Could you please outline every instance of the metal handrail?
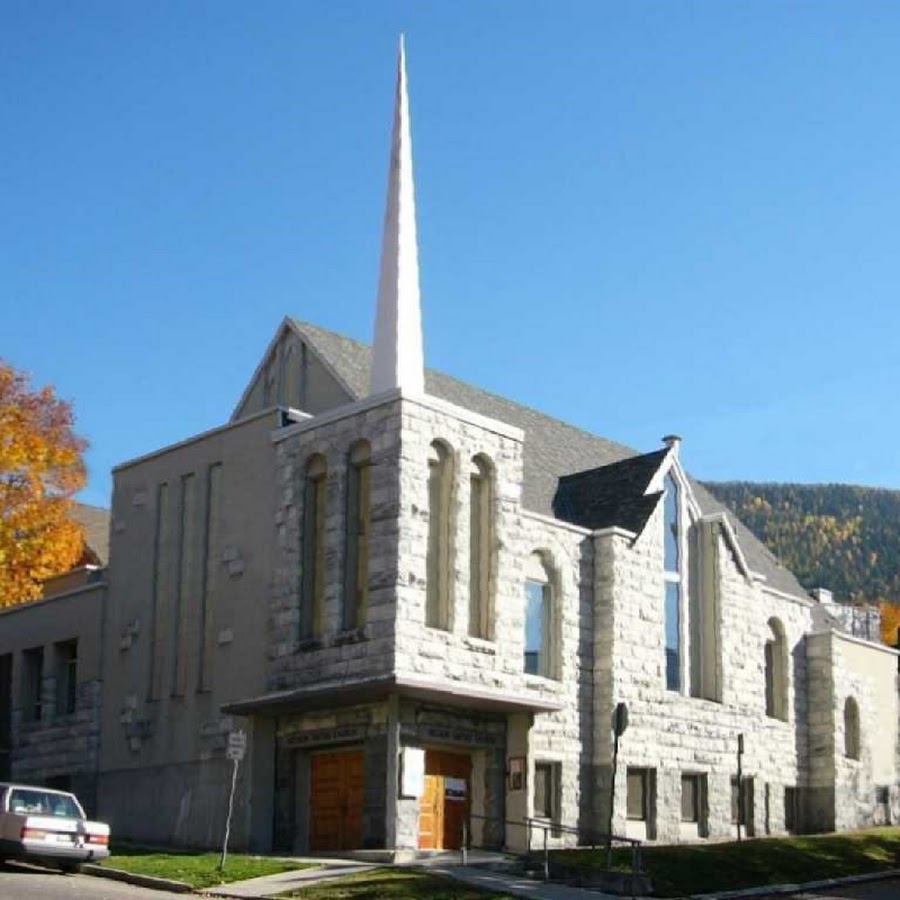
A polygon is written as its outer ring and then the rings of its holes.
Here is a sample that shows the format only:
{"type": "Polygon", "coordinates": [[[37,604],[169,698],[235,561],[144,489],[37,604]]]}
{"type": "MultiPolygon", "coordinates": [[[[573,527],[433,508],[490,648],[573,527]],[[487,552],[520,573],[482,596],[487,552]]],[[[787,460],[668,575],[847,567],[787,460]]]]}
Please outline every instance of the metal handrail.
{"type": "MultiPolygon", "coordinates": [[[[471,847],[471,831],[469,827],[469,819],[475,819],[520,827],[528,828],[527,838],[528,856],[532,853],[532,828],[539,828],[543,833],[542,847],[544,880],[548,881],[550,877],[549,842],[549,832],[573,834],[579,837],[586,832],[575,826],[525,816],[522,820],[508,820],[468,812],[463,821],[463,831],[461,848],[462,864],[467,865],[468,851],[471,847]]],[[[632,894],[636,892],[637,879],[642,870],[641,848],[643,843],[638,839],[619,835],[588,832],[591,837],[602,839],[589,841],[589,845],[593,851],[598,845],[607,847],[607,872],[609,867],[609,853],[614,842],[629,846],[631,850],[632,864],[632,894]]]]}

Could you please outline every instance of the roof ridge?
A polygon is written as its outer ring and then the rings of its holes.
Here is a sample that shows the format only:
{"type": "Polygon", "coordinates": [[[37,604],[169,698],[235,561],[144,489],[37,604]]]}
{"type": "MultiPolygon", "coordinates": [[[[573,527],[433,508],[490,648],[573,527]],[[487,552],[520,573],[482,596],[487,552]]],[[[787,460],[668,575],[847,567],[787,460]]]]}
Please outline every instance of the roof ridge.
{"type": "MultiPolygon", "coordinates": [[[[462,379],[441,370],[426,366],[426,372],[454,382],[466,388],[475,390],[495,400],[517,406],[521,409],[552,420],[558,424],[593,439],[600,439],[632,456],[642,455],[636,449],[573,424],[550,413],[462,379]]],[[[309,329],[332,336],[356,345],[371,354],[373,345],[344,334],[294,317],[290,317],[297,328],[303,330],[309,329]]]]}

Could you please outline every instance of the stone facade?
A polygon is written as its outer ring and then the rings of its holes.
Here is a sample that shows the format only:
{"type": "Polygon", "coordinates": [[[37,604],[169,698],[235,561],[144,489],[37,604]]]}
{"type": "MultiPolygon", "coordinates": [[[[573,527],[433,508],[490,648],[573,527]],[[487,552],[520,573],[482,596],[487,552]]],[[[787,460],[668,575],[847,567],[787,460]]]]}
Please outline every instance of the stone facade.
{"type": "MultiPolygon", "coordinates": [[[[464,778],[448,775],[441,784],[464,794],[467,832],[477,845],[523,849],[528,843],[573,844],[607,832],[661,842],[731,838],[737,832],[733,803],[740,747],[745,833],[759,835],[844,828],[898,820],[897,652],[837,631],[826,609],[801,591],[782,591],[753,569],[728,517],[702,512],[675,449],[652,455],[655,469],[641,496],[658,492],[667,474],[679,485],[685,534],[679,538],[685,567],[678,630],[680,687],[667,688],[665,506],[658,501],[636,532],[618,525],[589,528],[528,507],[530,437],[523,428],[434,396],[389,392],[362,400],[331,396],[342,390],[330,363],[281,335],[269,350],[276,360],[293,356],[328,383],[304,389],[322,405],[313,415],[263,408],[264,387],[250,385],[231,424],[123,466],[116,470],[108,604],[104,585],[5,614],[0,652],[13,658],[10,692],[15,777],[40,781],[69,770],[91,780],[79,786],[121,837],[188,846],[213,846],[221,836],[232,765],[224,756],[229,731],[246,730],[250,749],[239,769],[232,846],[306,853],[321,806],[313,773],[320,757],[350,752],[362,759],[358,846],[408,856],[424,847],[428,797],[402,785],[406,763],[422,753],[425,770],[440,756],[464,763],[464,778]],[[350,630],[343,626],[350,452],[362,440],[371,449],[366,620],[350,630]],[[80,642],[77,713],[61,718],[52,713],[53,672],[44,672],[45,713],[38,722],[22,722],[22,651],[73,638],[80,642]],[[441,628],[428,623],[429,459],[436,441],[448,452],[446,614],[441,628]],[[315,637],[302,632],[307,464],[315,457],[325,462],[322,619],[315,637]],[[472,475],[476,459],[490,476],[490,537],[487,628],[471,623],[472,475]],[[541,675],[526,672],[526,579],[536,556],[547,572],[546,668],[541,675]],[[217,500],[200,492],[196,532],[184,527],[184,479],[206,480],[220,466],[217,500]],[[848,697],[858,705],[859,758],[848,755],[844,711],[848,697]],[[613,717],[622,702],[630,717],[619,745],[613,784],[613,717]],[[783,686],[767,688],[773,655],[783,652],[783,686]],[[630,775],[644,778],[644,809],[637,816],[630,775]],[[698,793],[694,817],[685,813],[683,793],[689,783],[698,793]],[[130,814],[137,802],[161,810],[145,821],[130,814]],[[206,567],[186,575],[184,558],[202,559],[206,567]],[[173,637],[160,648],[152,635],[163,626],[173,637]],[[151,673],[162,664],[164,690],[156,691],[151,673]],[[170,486],[169,505],[161,506],[160,484],[170,486]]],[[[256,379],[273,377],[271,359],[259,368],[256,379]]]]}

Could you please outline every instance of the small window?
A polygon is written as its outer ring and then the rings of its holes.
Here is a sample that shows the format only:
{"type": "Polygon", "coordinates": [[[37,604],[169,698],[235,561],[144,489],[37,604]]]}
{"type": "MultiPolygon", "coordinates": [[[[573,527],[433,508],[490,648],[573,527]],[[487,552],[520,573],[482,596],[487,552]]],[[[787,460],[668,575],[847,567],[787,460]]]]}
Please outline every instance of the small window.
{"type": "Polygon", "coordinates": [[[790,833],[796,833],[797,829],[798,816],[797,811],[798,795],[796,787],[788,786],[784,790],[784,815],[785,829],[790,833]]]}
{"type": "Polygon", "coordinates": [[[859,707],[854,697],[847,697],[844,706],[844,756],[850,759],[859,760],[860,756],[860,736],[859,707]]]}
{"type": "Polygon", "coordinates": [[[553,658],[554,600],[550,568],[545,561],[541,553],[533,553],[530,558],[526,570],[525,595],[524,671],[529,674],[539,675],[545,677],[554,677],[555,663],[553,658]]]}
{"type": "Polygon", "coordinates": [[[40,721],[42,714],[43,673],[43,662],[44,654],[43,647],[36,647],[24,651],[22,657],[23,666],[22,681],[22,716],[24,721],[40,721]]]}
{"type": "Polygon", "coordinates": [[[534,778],[534,817],[555,822],[559,821],[560,764],[551,762],[536,762],[534,778]]]}
{"type": "Polygon", "coordinates": [[[56,716],[73,714],[76,710],[77,690],[77,640],[72,640],[55,644],[56,664],[56,716]]]}
{"type": "Polygon", "coordinates": [[[647,822],[649,816],[649,769],[629,768],[627,772],[627,820],[647,822]]]}
{"type": "Polygon", "coordinates": [[[700,824],[701,819],[702,775],[696,774],[683,774],[681,778],[682,793],[681,798],[681,822],[700,824]]]}

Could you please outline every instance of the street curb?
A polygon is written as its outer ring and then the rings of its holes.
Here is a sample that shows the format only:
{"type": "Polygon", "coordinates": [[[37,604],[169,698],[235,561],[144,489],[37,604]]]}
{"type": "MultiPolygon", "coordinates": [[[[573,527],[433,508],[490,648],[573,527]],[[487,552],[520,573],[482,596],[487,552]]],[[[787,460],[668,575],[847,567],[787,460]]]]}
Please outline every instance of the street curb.
{"type": "Polygon", "coordinates": [[[157,890],[166,890],[177,893],[190,893],[194,890],[190,885],[184,882],[172,880],[151,876],[137,874],[94,864],[82,864],[81,873],[89,875],[119,881],[157,890]]]}
{"type": "Polygon", "coordinates": [[[771,895],[789,895],[811,891],[828,889],[881,880],[900,877],[900,869],[892,869],[879,872],[847,876],[840,878],[825,879],[803,883],[762,886],[731,891],[689,895],[687,900],[740,900],[771,895]]]}

